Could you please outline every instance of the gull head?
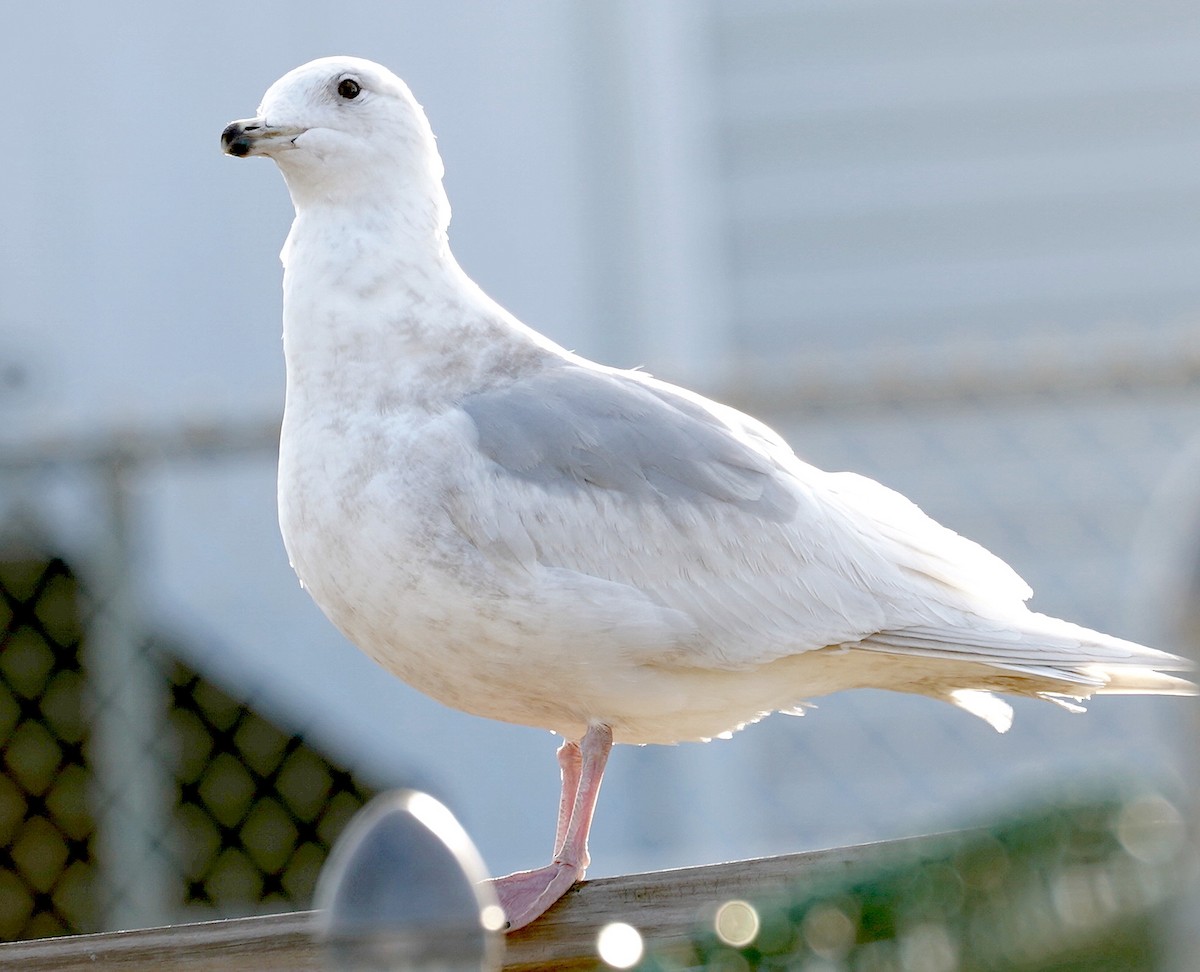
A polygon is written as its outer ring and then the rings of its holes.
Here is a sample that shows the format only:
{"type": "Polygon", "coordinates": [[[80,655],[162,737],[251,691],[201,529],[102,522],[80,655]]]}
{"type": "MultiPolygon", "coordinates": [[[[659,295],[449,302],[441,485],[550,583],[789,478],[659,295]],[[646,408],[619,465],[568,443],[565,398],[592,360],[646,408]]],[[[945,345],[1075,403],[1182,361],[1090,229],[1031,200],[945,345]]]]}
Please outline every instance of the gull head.
{"type": "Polygon", "coordinates": [[[392,191],[436,202],[444,197],[441,189],[442,165],[427,118],[403,81],[381,65],[359,58],[340,56],[317,59],[290,71],[267,89],[255,117],[231,122],[220,135],[223,151],[235,157],[264,156],[272,158],[282,171],[297,210],[311,203],[351,201],[367,197],[378,200],[392,191]]]}

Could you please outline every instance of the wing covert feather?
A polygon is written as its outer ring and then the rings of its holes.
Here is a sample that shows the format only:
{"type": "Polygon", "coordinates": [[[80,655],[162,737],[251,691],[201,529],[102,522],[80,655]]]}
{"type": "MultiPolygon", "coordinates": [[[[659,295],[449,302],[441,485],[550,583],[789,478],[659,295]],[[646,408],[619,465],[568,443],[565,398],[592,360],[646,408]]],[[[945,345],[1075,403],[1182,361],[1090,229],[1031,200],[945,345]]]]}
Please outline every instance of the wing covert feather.
{"type": "Polygon", "coordinates": [[[981,598],[973,589],[978,578],[1002,579],[1005,598],[1018,606],[1027,589],[1008,567],[981,548],[933,522],[905,498],[863,477],[825,473],[799,461],[773,432],[748,417],[638,373],[588,369],[569,365],[469,397],[461,404],[476,433],[480,465],[475,474],[488,477],[487,488],[460,490],[459,497],[488,496],[487,505],[458,518],[475,543],[519,560],[624,585],[692,618],[702,636],[703,664],[732,668],[756,665],[787,654],[856,642],[881,630],[959,621],[981,598]]]}

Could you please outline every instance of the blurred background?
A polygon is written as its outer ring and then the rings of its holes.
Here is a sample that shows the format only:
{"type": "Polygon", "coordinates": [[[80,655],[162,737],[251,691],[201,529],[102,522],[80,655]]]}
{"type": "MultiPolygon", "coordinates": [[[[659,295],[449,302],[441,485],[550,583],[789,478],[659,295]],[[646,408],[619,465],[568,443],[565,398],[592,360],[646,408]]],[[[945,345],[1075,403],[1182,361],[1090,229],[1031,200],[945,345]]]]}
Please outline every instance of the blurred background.
{"type": "MultiPolygon", "coordinates": [[[[872,475],[1011,562],[1035,588],[1034,608],[1189,655],[1200,637],[1200,19],[1190,0],[548,0],[321,3],[89,4],[54,0],[7,9],[0,51],[8,79],[0,165],[0,939],[305,907],[330,841],[368,795],[396,784],[426,788],[460,816],[494,873],[543,864],[551,849],[558,785],[553,736],[451,712],[385,675],[340,638],[296,584],[277,532],[274,500],[275,442],[283,395],[278,254],[292,213],[275,166],[223,158],[217,139],[227,121],[251,115],[269,83],[311,57],[347,52],[381,61],[406,79],[429,114],[446,164],[454,251],[468,273],[525,322],[586,355],[690,385],[767,419],[812,463],[872,475]]],[[[926,699],[865,692],[824,699],[801,720],[776,716],[726,742],[616,751],[592,834],[593,876],[838,845],[954,827],[1048,790],[1147,781],[1169,793],[1186,794],[1196,738],[1186,700],[1102,699],[1084,717],[1022,701],[1009,734],[926,699]]]]}

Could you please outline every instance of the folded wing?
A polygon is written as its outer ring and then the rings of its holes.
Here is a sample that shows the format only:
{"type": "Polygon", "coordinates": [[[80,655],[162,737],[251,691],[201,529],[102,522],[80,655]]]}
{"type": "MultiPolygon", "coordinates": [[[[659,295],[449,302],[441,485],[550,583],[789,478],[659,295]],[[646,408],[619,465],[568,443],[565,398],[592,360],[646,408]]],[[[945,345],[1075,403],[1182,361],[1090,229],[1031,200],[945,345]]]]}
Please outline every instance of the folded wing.
{"type": "MultiPolygon", "coordinates": [[[[470,397],[462,403],[494,481],[488,510],[470,517],[492,538],[507,537],[502,549],[521,552],[531,565],[617,583],[691,618],[699,635],[678,664],[736,670],[799,653],[843,646],[931,660],[978,662],[1033,679],[1043,690],[1085,696],[1096,690],[1168,691],[1178,681],[1152,669],[1183,667],[1175,657],[1027,611],[1030,588],[999,558],[933,521],[905,498],[873,481],[850,473],[825,473],[800,461],[772,431],[749,417],[638,372],[621,372],[570,360],[524,379],[470,397]]],[[[979,700],[954,700],[975,712],[979,700]]]]}

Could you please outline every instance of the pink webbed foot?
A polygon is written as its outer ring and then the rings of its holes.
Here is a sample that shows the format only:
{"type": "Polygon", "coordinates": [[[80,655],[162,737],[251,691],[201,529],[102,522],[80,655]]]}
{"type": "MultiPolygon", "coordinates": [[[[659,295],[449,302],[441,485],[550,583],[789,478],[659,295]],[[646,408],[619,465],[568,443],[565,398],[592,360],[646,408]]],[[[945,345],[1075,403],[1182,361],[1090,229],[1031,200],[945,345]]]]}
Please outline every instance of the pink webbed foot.
{"type": "Polygon", "coordinates": [[[562,784],[553,863],[539,869],[514,873],[490,882],[506,915],[508,931],[514,931],[528,925],[542,915],[578,881],[582,879],[589,861],[587,840],[603,773],[612,744],[612,731],[607,725],[599,724],[589,727],[580,743],[566,741],[558,752],[562,784]]]}
{"type": "Polygon", "coordinates": [[[526,926],[542,915],[582,877],[585,869],[557,862],[538,869],[518,872],[494,880],[490,882],[505,913],[508,931],[514,931],[526,926]]]}

